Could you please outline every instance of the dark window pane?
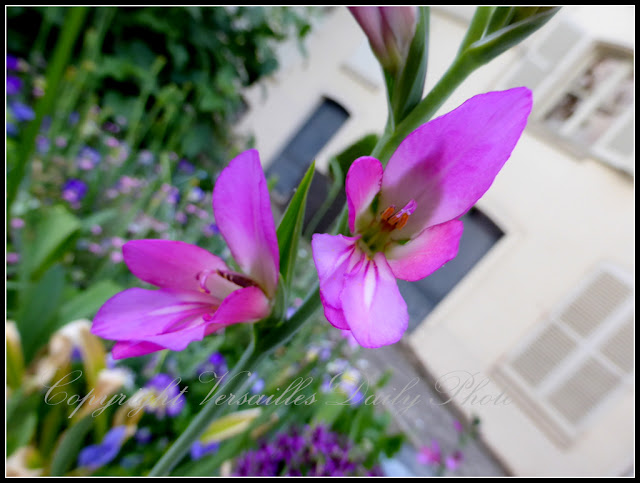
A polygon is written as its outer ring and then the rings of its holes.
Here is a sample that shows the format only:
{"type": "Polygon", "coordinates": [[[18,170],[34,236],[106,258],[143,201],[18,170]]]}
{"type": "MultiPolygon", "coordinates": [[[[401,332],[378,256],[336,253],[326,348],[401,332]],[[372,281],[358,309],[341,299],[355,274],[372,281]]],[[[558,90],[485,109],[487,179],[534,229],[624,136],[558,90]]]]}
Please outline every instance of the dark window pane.
{"type": "Polygon", "coordinates": [[[269,167],[267,171],[267,176],[278,178],[275,187],[275,200],[284,206],[302,178],[306,170],[317,154],[346,121],[350,115],[345,109],[334,101],[324,98],[323,101],[307,120],[269,167]]]}

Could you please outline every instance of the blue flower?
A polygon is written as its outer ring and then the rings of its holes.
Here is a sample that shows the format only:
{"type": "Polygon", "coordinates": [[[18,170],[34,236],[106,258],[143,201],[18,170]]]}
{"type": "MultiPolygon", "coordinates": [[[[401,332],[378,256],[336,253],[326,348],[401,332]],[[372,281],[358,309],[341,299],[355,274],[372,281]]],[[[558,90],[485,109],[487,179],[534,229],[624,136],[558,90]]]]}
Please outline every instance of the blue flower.
{"type": "Polygon", "coordinates": [[[19,68],[19,59],[14,56],[9,54],[8,53],[6,57],[7,65],[7,70],[14,71],[18,70],[19,68]]]}
{"type": "Polygon", "coordinates": [[[185,406],[185,398],[179,389],[178,380],[167,374],[159,373],[149,380],[145,386],[148,389],[152,390],[156,396],[154,400],[146,404],[145,407],[148,412],[155,413],[160,419],[166,414],[173,417],[179,414],[185,406]]]}
{"type": "Polygon", "coordinates": [[[127,430],[126,426],[118,426],[108,431],[100,444],[87,446],[80,453],[78,457],[78,467],[87,467],[93,470],[97,469],[113,461],[118,454],[125,439],[127,430]]]}
{"type": "Polygon", "coordinates": [[[192,445],[190,449],[190,455],[192,460],[196,460],[200,459],[205,455],[213,453],[217,451],[219,447],[219,442],[215,441],[210,443],[202,443],[199,441],[195,441],[192,445]]]}
{"type": "Polygon", "coordinates": [[[8,96],[15,95],[19,93],[21,89],[23,84],[21,79],[15,76],[7,75],[6,82],[6,93],[8,96]]]}
{"type": "Polygon", "coordinates": [[[71,203],[76,203],[83,199],[86,194],[88,189],[87,185],[84,181],[77,179],[72,178],[65,183],[62,188],[62,198],[71,203]]]}
{"type": "Polygon", "coordinates": [[[35,118],[35,114],[32,108],[25,104],[19,101],[13,101],[10,105],[10,110],[12,115],[18,122],[29,121],[33,120],[35,118]]]}

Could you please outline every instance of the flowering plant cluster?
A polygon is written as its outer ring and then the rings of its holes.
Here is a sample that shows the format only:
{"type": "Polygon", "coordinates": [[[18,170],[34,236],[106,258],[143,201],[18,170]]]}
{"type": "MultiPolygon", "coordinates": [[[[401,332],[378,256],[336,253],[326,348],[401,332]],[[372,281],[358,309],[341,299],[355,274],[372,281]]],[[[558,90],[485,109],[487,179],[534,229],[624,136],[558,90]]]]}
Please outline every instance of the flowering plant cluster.
{"type": "MultiPolygon", "coordinates": [[[[91,474],[206,475],[226,473],[231,463],[237,475],[377,476],[381,455],[392,456],[402,445],[403,437],[386,433],[390,416],[376,407],[368,390],[378,390],[384,381],[369,386],[357,356],[359,348],[373,349],[398,343],[408,328],[409,312],[396,280],[416,281],[428,276],[456,256],[464,227],[460,218],[485,194],[511,155],[525,127],[533,102],[527,87],[477,94],[449,113],[431,119],[457,86],[471,73],[542,26],[558,9],[513,7],[515,16],[493,7],[479,7],[449,71],[424,97],[430,15],[428,7],[356,7],[349,9],[367,37],[384,75],[389,111],[384,132],[366,149],[356,142],[344,167],[345,206],[329,231],[303,236],[306,207],[315,167],[312,161],[283,213],[274,213],[259,151],[240,146],[231,149],[223,166],[175,153],[191,126],[179,118],[191,84],[163,88],[151,99],[152,84],[146,83],[125,117],[97,96],[96,61],[112,17],[105,13],[94,29],[85,31],[81,63],[68,64],[88,11],[85,7],[64,9],[58,44],[49,64],[7,56],[8,301],[7,376],[9,392],[7,465],[13,475],[87,475],[91,474]]],[[[436,441],[420,451],[422,463],[452,469],[463,461],[459,451],[444,458],[436,441]]],[[[165,64],[159,55],[144,78],[154,79],[165,64]]]]}

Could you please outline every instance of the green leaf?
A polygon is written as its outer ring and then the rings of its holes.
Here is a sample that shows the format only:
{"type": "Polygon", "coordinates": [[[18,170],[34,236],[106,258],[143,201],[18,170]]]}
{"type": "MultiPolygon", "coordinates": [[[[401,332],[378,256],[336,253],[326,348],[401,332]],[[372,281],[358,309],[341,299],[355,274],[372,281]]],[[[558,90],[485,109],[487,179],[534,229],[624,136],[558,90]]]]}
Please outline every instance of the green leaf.
{"type": "Polygon", "coordinates": [[[47,211],[43,211],[41,219],[37,225],[35,232],[32,236],[31,243],[27,242],[25,249],[26,254],[25,259],[25,268],[27,276],[33,275],[36,271],[40,272],[44,269],[44,265],[65,240],[67,240],[81,225],[80,221],[72,214],[67,211],[63,206],[57,205],[47,211]]]}
{"type": "Polygon", "coordinates": [[[312,162],[291,200],[281,220],[277,230],[277,236],[280,253],[280,271],[284,278],[286,287],[290,286],[296,260],[299,240],[301,235],[308,191],[312,180],[315,169],[315,162],[312,162]]]}
{"type": "Polygon", "coordinates": [[[253,408],[229,414],[213,422],[207,429],[199,439],[201,442],[208,443],[216,441],[222,441],[241,434],[250,427],[252,421],[258,417],[263,409],[260,408],[253,408]]]}
{"type": "Polygon", "coordinates": [[[59,306],[64,285],[64,270],[57,264],[44,274],[42,278],[27,291],[16,318],[16,322],[22,341],[24,353],[25,363],[29,362],[38,348],[46,343],[55,329],[55,317],[59,306]]]}
{"type": "Polygon", "coordinates": [[[50,476],[62,476],[73,466],[77,459],[78,454],[80,450],[84,445],[84,440],[93,425],[93,419],[91,415],[87,415],[64,432],[59,442],[53,455],[50,472],[50,476]]]}
{"type": "Polygon", "coordinates": [[[555,8],[544,9],[533,15],[525,18],[509,25],[485,37],[471,45],[466,53],[478,63],[483,64],[488,62],[502,53],[521,42],[544,25],[559,11],[561,7],[553,7],[555,8]]]}
{"type": "Polygon", "coordinates": [[[62,324],[82,318],[88,318],[94,315],[97,310],[103,305],[105,301],[123,289],[120,286],[109,280],[102,280],[95,284],[85,291],[77,295],[67,302],[63,304],[60,310],[59,318],[62,324]]]}
{"type": "Polygon", "coordinates": [[[370,155],[378,142],[378,135],[373,133],[364,136],[337,155],[336,158],[340,166],[342,175],[342,184],[344,184],[348,171],[353,161],[362,156],[370,155]]]}
{"type": "Polygon", "coordinates": [[[24,396],[19,390],[11,396],[7,403],[7,416],[6,420],[7,438],[7,457],[17,449],[29,444],[33,436],[37,426],[37,416],[36,409],[41,397],[39,394],[32,394],[28,396],[24,396]]]}

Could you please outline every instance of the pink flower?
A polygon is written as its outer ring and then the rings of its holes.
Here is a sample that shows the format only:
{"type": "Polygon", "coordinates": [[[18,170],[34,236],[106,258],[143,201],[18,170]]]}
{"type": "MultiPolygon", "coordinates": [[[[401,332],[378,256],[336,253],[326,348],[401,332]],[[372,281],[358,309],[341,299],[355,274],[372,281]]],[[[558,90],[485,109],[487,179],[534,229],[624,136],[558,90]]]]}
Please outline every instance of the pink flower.
{"type": "Polygon", "coordinates": [[[441,450],[437,441],[436,440],[432,440],[431,444],[421,447],[417,455],[417,459],[420,464],[431,465],[440,465],[442,462],[442,457],[441,450]]]}
{"type": "Polygon", "coordinates": [[[411,43],[415,34],[417,22],[417,6],[407,7],[349,7],[350,11],[368,38],[373,51],[384,68],[393,71],[405,63],[411,43]]]}
{"type": "Polygon", "coordinates": [[[354,236],[315,234],[312,240],[313,256],[320,280],[320,293],[326,319],[337,328],[350,331],[361,346],[372,348],[392,344],[400,340],[408,325],[407,307],[398,289],[396,279],[416,281],[426,277],[456,256],[463,227],[459,218],[470,209],[487,190],[513,150],[525,126],[532,104],[530,91],[526,88],[518,88],[475,96],[453,111],[419,127],[400,144],[384,170],[380,161],[371,157],[361,157],[354,161],[347,174],[346,189],[349,212],[349,227],[354,236]]]}
{"type": "Polygon", "coordinates": [[[220,175],[214,188],[213,205],[217,225],[242,273],[234,272],[220,258],[197,246],[178,241],[160,240],[133,240],[123,246],[124,260],[132,273],[142,280],[156,286],[159,290],[132,288],[115,295],[104,304],[94,319],[92,332],[104,338],[118,341],[113,348],[114,359],[138,356],[165,349],[178,351],[185,349],[187,345],[231,324],[258,321],[269,314],[278,283],[279,271],[279,254],[275,229],[266,182],[257,151],[249,150],[236,157],[220,175]]]}
{"type": "Polygon", "coordinates": [[[445,465],[447,469],[453,471],[459,468],[464,458],[462,451],[457,450],[447,457],[445,461],[445,465]]]}

